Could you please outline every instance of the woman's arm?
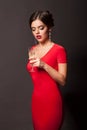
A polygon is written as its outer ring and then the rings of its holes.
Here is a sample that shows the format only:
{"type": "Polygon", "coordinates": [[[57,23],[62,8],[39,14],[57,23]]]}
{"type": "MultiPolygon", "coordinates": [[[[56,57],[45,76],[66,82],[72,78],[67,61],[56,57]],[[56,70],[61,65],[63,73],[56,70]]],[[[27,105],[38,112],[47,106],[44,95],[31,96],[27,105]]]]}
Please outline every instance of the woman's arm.
{"type": "Polygon", "coordinates": [[[48,64],[44,63],[43,68],[46,72],[48,72],[49,75],[56,81],[61,85],[64,86],[66,82],[67,72],[67,63],[60,63],[58,66],[58,71],[56,70],[50,66],[48,64]]]}
{"type": "Polygon", "coordinates": [[[53,79],[61,85],[64,86],[66,82],[67,72],[67,63],[59,63],[58,66],[58,71],[54,69],[54,68],[42,61],[38,58],[37,58],[33,60],[30,60],[30,63],[33,63],[33,66],[36,66],[44,69],[53,79]]]}

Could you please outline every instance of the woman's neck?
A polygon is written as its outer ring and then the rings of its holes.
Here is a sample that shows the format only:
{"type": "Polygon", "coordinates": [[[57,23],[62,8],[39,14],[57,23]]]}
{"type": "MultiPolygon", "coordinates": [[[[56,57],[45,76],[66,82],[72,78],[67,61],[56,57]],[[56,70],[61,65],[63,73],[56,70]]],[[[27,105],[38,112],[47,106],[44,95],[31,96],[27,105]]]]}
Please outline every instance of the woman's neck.
{"type": "Polygon", "coordinates": [[[52,45],[54,43],[52,41],[48,40],[43,43],[39,42],[38,45],[42,47],[52,45]]]}

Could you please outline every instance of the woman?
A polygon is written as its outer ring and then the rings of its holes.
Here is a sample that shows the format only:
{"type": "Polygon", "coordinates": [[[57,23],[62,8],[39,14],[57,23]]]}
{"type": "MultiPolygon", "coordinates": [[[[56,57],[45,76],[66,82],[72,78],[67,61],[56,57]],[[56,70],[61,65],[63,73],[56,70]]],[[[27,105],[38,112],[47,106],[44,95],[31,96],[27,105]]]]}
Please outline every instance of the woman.
{"type": "Polygon", "coordinates": [[[52,41],[51,40],[50,36],[52,29],[52,28],[54,25],[54,21],[52,15],[49,11],[36,11],[30,16],[29,23],[33,35],[36,40],[37,40],[37,44],[31,47],[30,51],[33,50],[35,54],[31,57],[29,57],[29,60],[27,64],[27,69],[30,74],[32,78],[32,81],[34,85],[34,89],[32,95],[32,118],[34,130],[59,130],[62,122],[63,116],[63,105],[61,93],[59,87],[59,85],[64,86],[66,82],[67,72],[67,63],[66,52],[64,47],[52,41]],[[31,69],[32,66],[34,70],[34,72],[30,71],[31,69]]]}

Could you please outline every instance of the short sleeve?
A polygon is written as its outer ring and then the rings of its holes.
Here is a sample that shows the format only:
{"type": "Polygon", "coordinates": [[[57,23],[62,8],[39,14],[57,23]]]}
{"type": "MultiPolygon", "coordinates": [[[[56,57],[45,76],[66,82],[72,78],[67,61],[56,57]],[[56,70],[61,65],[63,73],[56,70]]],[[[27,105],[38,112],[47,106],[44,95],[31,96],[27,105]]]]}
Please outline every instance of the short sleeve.
{"type": "Polygon", "coordinates": [[[59,63],[67,63],[67,53],[65,48],[61,46],[61,47],[58,48],[57,61],[59,63]]]}

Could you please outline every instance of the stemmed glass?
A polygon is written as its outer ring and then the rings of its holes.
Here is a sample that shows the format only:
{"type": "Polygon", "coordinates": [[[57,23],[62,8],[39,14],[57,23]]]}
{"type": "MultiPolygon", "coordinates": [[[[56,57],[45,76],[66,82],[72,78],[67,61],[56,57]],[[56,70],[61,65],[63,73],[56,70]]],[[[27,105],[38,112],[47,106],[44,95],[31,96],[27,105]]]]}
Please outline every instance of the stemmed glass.
{"type": "MultiPolygon", "coordinates": [[[[30,48],[28,48],[28,54],[29,58],[33,59],[34,57],[35,59],[35,50],[30,48]]],[[[34,72],[35,71],[33,65],[34,64],[31,64],[31,68],[30,72],[34,72]]]]}

